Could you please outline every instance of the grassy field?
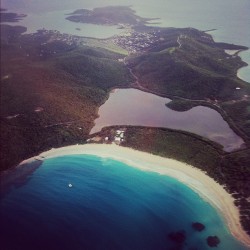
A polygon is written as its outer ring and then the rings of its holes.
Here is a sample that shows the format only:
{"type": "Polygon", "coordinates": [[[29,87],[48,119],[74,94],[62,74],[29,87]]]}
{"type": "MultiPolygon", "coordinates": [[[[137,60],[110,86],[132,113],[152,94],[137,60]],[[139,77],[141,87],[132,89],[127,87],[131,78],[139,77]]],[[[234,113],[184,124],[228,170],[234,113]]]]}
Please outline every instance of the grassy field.
{"type": "Polygon", "coordinates": [[[117,53],[121,55],[127,56],[128,55],[128,51],[116,45],[109,39],[98,39],[88,38],[84,38],[83,41],[83,45],[85,45],[91,47],[97,48],[101,48],[112,51],[112,52],[117,53]]]}

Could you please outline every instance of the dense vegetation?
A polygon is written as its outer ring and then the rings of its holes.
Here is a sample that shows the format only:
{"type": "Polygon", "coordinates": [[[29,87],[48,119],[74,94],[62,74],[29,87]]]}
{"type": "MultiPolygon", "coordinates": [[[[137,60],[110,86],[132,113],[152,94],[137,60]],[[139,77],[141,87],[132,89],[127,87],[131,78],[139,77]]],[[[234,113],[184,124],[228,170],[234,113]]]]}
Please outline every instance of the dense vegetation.
{"type": "Polygon", "coordinates": [[[174,31],[168,29],[162,32],[162,39],[151,48],[148,53],[145,53],[139,56],[130,56],[129,65],[135,74],[139,79],[141,85],[145,88],[156,93],[163,94],[170,96],[177,96],[192,99],[204,99],[208,98],[212,100],[223,100],[240,99],[239,93],[234,89],[239,86],[245,94],[250,91],[250,87],[236,77],[236,70],[244,64],[238,56],[229,56],[221,48],[217,48],[209,35],[203,34],[203,41],[200,34],[193,30],[185,29],[174,31]]]}
{"type": "Polygon", "coordinates": [[[58,41],[50,41],[50,35],[42,35],[38,33],[31,35],[20,35],[26,30],[21,27],[12,27],[2,24],[1,45],[2,50],[1,61],[1,142],[2,147],[1,154],[1,171],[17,164],[22,160],[54,147],[84,142],[97,117],[98,107],[107,99],[109,90],[114,86],[127,86],[131,80],[129,72],[124,65],[117,60],[121,55],[102,49],[96,49],[85,46],[77,47],[58,41]]]}
{"type": "Polygon", "coordinates": [[[222,104],[223,109],[227,112],[227,113],[233,120],[241,130],[245,132],[248,138],[249,141],[250,139],[250,101],[246,99],[245,101],[243,98],[243,100],[236,102],[226,102],[222,104]]]}

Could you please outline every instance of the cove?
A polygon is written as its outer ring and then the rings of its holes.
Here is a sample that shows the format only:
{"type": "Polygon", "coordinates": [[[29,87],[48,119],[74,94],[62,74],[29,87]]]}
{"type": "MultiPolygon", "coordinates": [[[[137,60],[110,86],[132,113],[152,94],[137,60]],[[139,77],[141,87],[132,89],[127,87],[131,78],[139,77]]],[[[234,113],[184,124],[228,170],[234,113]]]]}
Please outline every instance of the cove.
{"type": "Polygon", "coordinates": [[[119,161],[91,155],[70,155],[45,159],[40,167],[26,177],[26,182],[16,188],[14,180],[12,190],[1,197],[1,217],[0,238],[3,249],[60,249],[64,250],[69,249],[118,249],[139,250],[171,249],[178,247],[178,249],[210,249],[207,245],[205,239],[210,235],[216,235],[220,238],[221,242],[217,249],[242,250],[247,249],[232,237],[219,213],[196,193],[186,186],[173,178],[155,173],[143,171],[129,166],[119,161]],[[168,233],[184,230],[186,235],[185,244],[176,244],[169,239],[168,233]],[[207,227],[203,232],[195,232],[191,226],[193,221],[199,221],[207,227]],[[67,187],[72,182],[72,188],[67,187]]]}
{"type": "Polygon", "coordinates": [[[227,123],[218,112],[210,108],[202,106],[197,106],[185,112],[180,112],[172,110],[164,105],[172,100],[161,97],[135,89],[117,89],[111,93],[109,98],[99,109],[99,117],[95,121],[95,125],[90,132],[91,134],[100,131],[104,126],[119,125],[150,126],[151,127],[161,127],[182,130],[194,133],[207,138],[222,145],[223,145],[225,151],[229,152],[238,149],[243,145],[244,141],[231,129],[227,123]]]}

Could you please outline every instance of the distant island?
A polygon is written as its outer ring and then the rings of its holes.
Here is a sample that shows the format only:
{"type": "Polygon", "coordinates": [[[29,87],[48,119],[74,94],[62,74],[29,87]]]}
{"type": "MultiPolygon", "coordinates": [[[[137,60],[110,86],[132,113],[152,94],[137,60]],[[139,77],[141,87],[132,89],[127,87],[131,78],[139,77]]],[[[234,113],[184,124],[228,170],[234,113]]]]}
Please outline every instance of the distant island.
{"type": "MultiPolygon", "coordinates": [[[[216,43],[210,34],[191,28],[169,28],[151,27],[146,25],[151,19],[138,17],[130,7],[114,6],[89,10],[77,10],[67,17],[69,21],[107,25],[120,25],[124,32],[108,39],[96,39],[62,34],[57,31],[41,29],[32,34],[22,34],[26,31],[25,27],[1,24],[1,139],[4,146],[1,151],[1,173],[9,169],[25,159],[32,157],[50,149],[74,144],[99,143],[113,143],[116,137],[117,130],[124,129],[124,140],[118,142],[122,146],[132,148],[181,161],[201,169],[223,186],[235,199],[235,204],[239,207],[242,226],[250,236],[250,192],[249,188],[250,178],[250,129],[249,125],[250,85],[236,77],[237,70],[245,64],[237,54],[230,55],[224,52],[228,49],[241,51],[247,49],[243,46],[223,43],[216,43]],[[89,134],[98,115],[98,109],[107,99],[111,90],[115,88],[131,88],[131,87],[173,99],[167,106],[175,110],[183,111],[199,105],[205,105],[218,111],[231,127],[245,142],[244,148],[228,153],[224,152],[221,146],[214,142],[191,133],[171,129],[125,126],[110,126],[93,135],[89,134]]],[[[17,20],[22,17],[2,10],[1,15],[7,20],[17,20]]]]}
{"type": "Polygon", "coordinates": [[[22,14],[13,13],[9,12],[5,12],[8,10],[0,8],[0,13],[1,13],[0,15],[1,19],[0,17],[0,22],[18,22],[27,16],[28,15],[22,14]]]}
{"type": "Polygon", "coordinates": [[[66,19],[67,19],[74,22],[87,23],[102,25],[137,25],[143,25],[147,24],[147,22],[158,19],[159,18],[143,18],[139,16],[136,15],[134,10],[133,10],[128,6],[108,6],[106,7],[99,8],[95,8],[92,10],[84,9],[80,9],[75,11],[69,15],[66,19]]]}

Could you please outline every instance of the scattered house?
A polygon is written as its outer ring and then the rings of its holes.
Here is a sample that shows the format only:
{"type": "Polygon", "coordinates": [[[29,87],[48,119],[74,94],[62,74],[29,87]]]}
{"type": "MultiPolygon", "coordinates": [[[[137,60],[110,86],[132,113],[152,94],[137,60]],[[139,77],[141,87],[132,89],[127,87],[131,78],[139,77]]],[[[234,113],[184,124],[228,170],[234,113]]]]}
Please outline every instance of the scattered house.
{"type": "Polygon", "coordinates": [[[241,88],[240,87],[236,87],[236,90],[240,90],[241,88]]]}
{"type": "Polygon", "coordinates": [[[106,143],[109,139],[109,137],[105,137],[105,138],[106,143]]]}
{"type": "Polygon", "coordinates": [[[117,144],[119,144],[124,141],[124,132],[126,131],[122,130],[118,130],[117,129],[116,134],[114,138],[114,142],[117,144]]]}

